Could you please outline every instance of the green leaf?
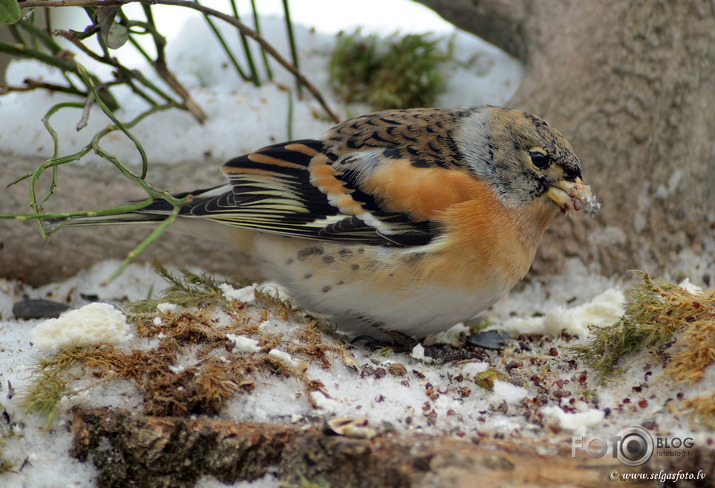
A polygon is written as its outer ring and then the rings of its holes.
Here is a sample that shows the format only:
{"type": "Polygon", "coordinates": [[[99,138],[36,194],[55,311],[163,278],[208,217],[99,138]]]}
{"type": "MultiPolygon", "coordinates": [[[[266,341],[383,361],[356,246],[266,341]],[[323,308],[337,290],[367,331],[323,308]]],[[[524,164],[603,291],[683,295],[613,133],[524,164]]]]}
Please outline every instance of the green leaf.
{"type": "Polygon", "coordinates": [[[105,37],[105,41],[107,45],[110,49],[117,49],[124,45],[128,41],[129,37],[129,31],[127,27],[123,25],[116,23],[112,23],[105,37]]]}
{"type": "Polygon", "coordinates": [[[7,24],[13,24],[17,22],[21,19],[21,10],[18,3],[18,0],[0,0],[0,23],[7,24]]]}
{"type": "Polygon", "coordinates": [[[109,49],[117,49],[124,45],[129,40],[129,31],[127,27],[123,25],[114,22],[114,18],[119,11],[119,7],[104,7],[97,10],[97,21],[100,27],[100,34],[109,49]]]}

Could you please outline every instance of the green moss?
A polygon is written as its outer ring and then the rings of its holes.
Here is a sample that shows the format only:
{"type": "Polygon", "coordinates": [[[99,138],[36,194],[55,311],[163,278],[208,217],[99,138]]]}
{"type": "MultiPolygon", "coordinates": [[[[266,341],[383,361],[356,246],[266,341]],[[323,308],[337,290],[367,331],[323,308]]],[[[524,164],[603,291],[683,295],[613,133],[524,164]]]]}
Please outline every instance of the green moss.
{"type": "MultiPolygon", "coordinates": [[[[168,302],[185,308],[207,306],[222,306],[229,307],[229,301],[225,298],[220,286],[224,282],[220,282],[208,274],[197,274],[185,269],[180,270],[179,274],[173,274],[156,260],[154,266],[156,271],[169,286],[158,296],[149,298],[131,303],[128,307],[129,312],[132,318],[136,319],[148,314],[154,316],[158,304],[168,302]]],[[[240,288],[249,284],[248,282],[238,283],[227,283],[235,288],[240,288]]]]}
{"type": "Polygon", "coordinates": [[[73,379],[69,369],[78,361],[72,352],[62,352],[48,360],[42,360],[35,371],[33,380],[26,392],[24,393],[20,403],[27,413],[35,412],[47,418],[47,426],[51,425],[57,413],[58,405],[61,398],[67,394],[69,382],[73,379]]]}
{"type": "Polygon", "coordinates": [[[439,47],[440,39],[432,39],[429,34],[410,34],[403,36],[393,35],[383,39],[374,34],[363,35],[359,29],[350,34],[342,33],[338,35],[335,49],[330,59],[329,70],[332,86],[336,93],[347,103],[366,103],[376,110],[395,108],[424,107],[434,105],[435,98],[443,90],[444,82],[440,69],[443,63],[451,58],[450,54],[439,47]]]}
{"type": "Polygon", "coordinates": [[[642,282],[625,292],[627,298],[624,315],[612,326],[591,327],[592,337],[587,345],[570,348],[604,379],[616,371],[623,357],[652,348],[663,347],[679,344],[681,349],[672,356],[672,360],[664,372],[679,381],[695,381],[701,378],[705,367],[712,363],[712,359],[715,355],[715,305],[715,290],[692,293],[674,284],[663,281],[655,283],[646,272],[638,271],[642,282]]]}
{"type": "Polygon", "coordinates": [[[319,482],[309,480],[304,474],[298,473],[298,482],[296,483],[280,482],[279,485],[282,488],[330,488],[330,484],[325,481],[319,482]]]}
{"type": "MultiPolygon", "coordinates": [[[[156,296],[134,302],[127,306],[131,320],[136,321],[156,314],[156,307],[161,303],[171,303],[183,308],[222,307],[228,310],[239,304],[231,300],[225,298],[221,285],[225,283],[236,289],[250,285],[250,281],[220,281],[208,274],[197,274],[185,269],[181,269],[178,274],[172,274],[159,262],[155,260],[154,265],[156,271],[169,286],[156,296]]],[[[269,289],[255,291],[256,299],[262,306],[274,308],[280,313],[283,318],[287,318],[287,314],[292,311],[301,311],[280,297],[278,292],[269,289]]]]}

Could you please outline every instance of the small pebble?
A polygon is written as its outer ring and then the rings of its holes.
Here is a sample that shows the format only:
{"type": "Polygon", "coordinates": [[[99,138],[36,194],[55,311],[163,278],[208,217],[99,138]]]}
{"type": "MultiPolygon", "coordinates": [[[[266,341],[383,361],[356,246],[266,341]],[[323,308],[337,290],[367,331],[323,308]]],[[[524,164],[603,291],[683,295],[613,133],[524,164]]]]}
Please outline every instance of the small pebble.
{"type": "Polygon", "coordinates": [[[506,342],[509,338],[509,336],[499,331],[492,330],[473,334],[466,337],[465,340],[468,344],[490,350],[503,350],[506,346],[506,342]]]}

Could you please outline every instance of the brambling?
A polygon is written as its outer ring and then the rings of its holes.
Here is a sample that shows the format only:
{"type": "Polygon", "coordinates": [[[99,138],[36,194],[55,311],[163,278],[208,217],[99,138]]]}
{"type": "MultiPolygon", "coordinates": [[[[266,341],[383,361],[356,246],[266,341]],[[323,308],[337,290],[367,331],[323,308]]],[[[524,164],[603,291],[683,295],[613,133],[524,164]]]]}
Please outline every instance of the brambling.
{"type": "MultiPolygon", "coordinates": [[[[268,146],[225,163],[222,169],[230,184],[193,192],[193,201],[183,206],[175,226],[194,235],[227,243],[254,257],[265,276],[285,287],[301,307],[329,316],[341,329],[357,335],[424,338],[475,316],[507,294],[529,269],[544,231],[558,213],[580,209],[595,214],[600,208],[589,187],[582,183],[580,162],[565,138],[543,120],[526,112],[491,106],[482,106],[464,110],[430,109],[387,110],[350,119],[329,130],[321,139],[300,140],[268,146]]],[[[158,201],[137,212],[102,219],[102,223],[122,221],[161,221],[173,208],[166,202],[158,201]]]]}

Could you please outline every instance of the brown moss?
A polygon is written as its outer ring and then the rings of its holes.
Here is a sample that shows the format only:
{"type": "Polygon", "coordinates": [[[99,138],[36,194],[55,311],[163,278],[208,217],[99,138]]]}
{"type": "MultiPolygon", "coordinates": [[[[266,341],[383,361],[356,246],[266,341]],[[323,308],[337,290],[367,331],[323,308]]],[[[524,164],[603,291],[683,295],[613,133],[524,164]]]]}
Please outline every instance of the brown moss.
{"type": "Polygon", "coordinates": [[[302,369],[269,354],[272,349],[283,350],[296,357],[320,361],[323,367],[330,367],[328,353],[332,352],[339,356],[347,353],[344,346],[325,344],[319,331],[307,326],[301,327],[296,332],[298,343],[286,341],[283,334],[261,332],[257,324],[272,316],[275,310],[240,307],[233,307],[226,311],[232,321],[227,325],[218,328],[214,315],[209,313],[210,307],[204,307],[195,312],[190,311],[154,313],[154,317],[147,315],[138,323],[138,336],[159,341],[154,347],[148,350],[123,350],[107,344],[61,353],[40,363],[36,380],[26,394],[25,406],[28,411],[35,411],[47,416],[50,423],[55,416],[59,400],[69,394],[69,384],[83,378],[94,377],[95,383],[121,378],[131,381],[143,395],[144,414],[160,416],[181,416],[197,414],[216,415],[238,393],[250,394],[257,382],[256,378],[260,373],[295,378],[302,386],[304,395],[312,407],[318,408],[311,394],[315,390],[327,395],[322,384],[309,378],[302,369]],[[234,343],[227,339],[227,334],[237,334],[255,338],[260,341],[261,350],[254,353],[234,352],[234,343]],[[162,321],[153,321],[158,316],[162,321]]]}
{"type": "Polygon", "coordinates": [[[710,392],[690,400],[686,401],[684,407],[693,411],[695,414],[708,429],[715,430],[715,392],[710,392]]]}

